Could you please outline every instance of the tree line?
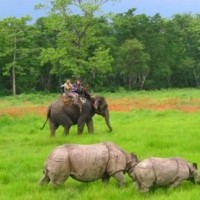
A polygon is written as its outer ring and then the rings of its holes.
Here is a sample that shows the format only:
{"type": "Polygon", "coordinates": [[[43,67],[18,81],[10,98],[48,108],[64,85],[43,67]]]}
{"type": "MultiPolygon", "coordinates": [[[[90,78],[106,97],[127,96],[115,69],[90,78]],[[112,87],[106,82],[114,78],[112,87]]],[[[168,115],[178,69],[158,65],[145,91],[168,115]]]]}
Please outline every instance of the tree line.
{"type": "Polygon", "coordinates": [[[162,17],[158,14],[151,16],[144,14],[135,14],[136,9],[132,8],[123,13],[111,14],[101,14],[102,5],[110,0],[98,0],[94,1],[86,0],[52,0],[47,4],[42,4],[36,5],[37,9],[49,9],[48,15],[37,19],[34,23],[30,23],[31,17],[27,16],[20,18],[11,17],[0,20],[0,94],[5,95],[39,91],[58,92],[62,83],[68,78],[73,79],[80,78],[85,84],[89,83],[91,88],[96,91],[104,90],[109,91],[114,91],[122,89],[131,90],[145,90],[165,88],[184,87],[200,87],[200,15],[182,14],[177,14],[167,19],[162,17]]]}

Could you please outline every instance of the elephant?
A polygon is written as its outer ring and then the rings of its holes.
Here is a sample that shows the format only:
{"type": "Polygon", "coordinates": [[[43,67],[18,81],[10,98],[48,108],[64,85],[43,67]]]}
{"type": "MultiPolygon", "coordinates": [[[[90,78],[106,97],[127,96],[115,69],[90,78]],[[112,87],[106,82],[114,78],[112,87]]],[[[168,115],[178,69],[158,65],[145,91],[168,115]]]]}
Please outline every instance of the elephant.
{"type": "Polygon", "coordinates": [[[151,157],[140,162],[133,168],[132,169],[131,175],[136,183],[137,188],[142,192],[149,192],[150,188],[154,185],[159,186],[170,186],[170,188],[174,188],[181,184],[185,179],[194,183],[199,183],[200,181],[200,175],[198,170],[197,169],[197,164],[195,163],[190,163],[182,158],[177,157],[169,158],[163,158],[151,157]]]}
{"type": "Polygon", "coordinates": [[[44,128],[47,121],[49,120],[50,130],[50,136],[55,136],[56,129],[61,125],[64,127],[64,133],[65,135],[69,134],[70,127],[73,125],[77,124],[77,132],[78,134],[82,134],[84,127],[85,123],[86,123],[88,130],[89,134],[94,132],[93,123],[93,119],[94,114],[97,114],[103,116],[108,127],[110,132],[112,131],[112,128],[110,124],[108,105],[104,97],[98,96],[95,97],[91,97],[90,99],[84,98],[81,104],[81,110],[79,106],[79,105],[74,104],[73,102],[69,103],[65,101],[61,98],[55,102],[51,104],[48,108],[47,114],[47,118],[45,122],[41,128],[42,129],[44,128]]]}
{"type": "Polygon", "coordinates": [[[113,143],[111,142],[104,142],[102,143],[92,144],[88,145],[72,144],[67,144],[59,146],[49,155],[47,160],[45,163],[43,172],[44,174],[39,183],[42,185],[46,183],[55,186],[61,185],[70,177],[78,181],[85,182],[90,182],[95,181],[101,179],[104,183],[108,183],[111,176],[115,178],[118,182],[120,187],[125,185],[124,177],[124,173],[128,172],[138,161],[136,155],[128,153],[123,150],[113,143]]]}

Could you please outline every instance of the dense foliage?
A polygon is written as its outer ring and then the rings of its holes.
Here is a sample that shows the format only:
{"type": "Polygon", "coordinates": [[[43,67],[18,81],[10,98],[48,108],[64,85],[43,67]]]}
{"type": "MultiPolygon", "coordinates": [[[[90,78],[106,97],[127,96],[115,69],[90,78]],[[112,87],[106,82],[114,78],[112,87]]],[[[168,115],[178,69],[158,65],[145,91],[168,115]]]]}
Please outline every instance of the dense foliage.
{"type": "Polygon", "coordinates": [[[168,19],[162,18],[158,13],[154,16],[148,16],[144,14],[136,15],[134,8],[130,9],[124,13],[108,15],[99,15],[102,5],[110,0],[100,0],[94,1],[86,0],[82,1],[78,0],[51,0],[48,5],[37,5],[37,9],[49,8],[49,14],[45,17],[39,18],[35,23],[30,23],[30,17],[24,17],[19,19],[13,18],[6,18],[0,21],[0,94],[6,94],[39,91],[58,91],[61,84],[67,78],[73,79],[80,78],[86,83],[89,82],[91,86],[94,90],[105,90],[114,91],[123,88],[131,90],[134,89],[152,89],[182,87],[200,87],[200,81],[200,15],[182,14],[177,14],[168,19]]]}

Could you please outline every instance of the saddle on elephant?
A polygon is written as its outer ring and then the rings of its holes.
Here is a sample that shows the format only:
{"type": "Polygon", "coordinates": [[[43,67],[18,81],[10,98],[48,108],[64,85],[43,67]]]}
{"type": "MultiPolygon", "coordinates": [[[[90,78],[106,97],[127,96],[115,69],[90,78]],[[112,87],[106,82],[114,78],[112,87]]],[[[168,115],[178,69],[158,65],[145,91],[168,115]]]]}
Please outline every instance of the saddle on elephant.
{"type": "Polygon", "coordinates": [[[74,102],[73,97],[72,97],[68,95],[62,95],[61,98],[64,104],[69,105],[74,104],[74,102]]]}
{"type": "Polygon", "coordinates": [[[62,95],[61,98],[64,104],[67,105],[73,105],[73,104],[78,106],[80,110],[80,112],[82,112],[82,108],[83,104],[87,103],[86,102],[86,99],[85,98],[80,96],[79,94],[75,93],[71,93],[73,92],[69,93],[68,95],[62,95]]]}

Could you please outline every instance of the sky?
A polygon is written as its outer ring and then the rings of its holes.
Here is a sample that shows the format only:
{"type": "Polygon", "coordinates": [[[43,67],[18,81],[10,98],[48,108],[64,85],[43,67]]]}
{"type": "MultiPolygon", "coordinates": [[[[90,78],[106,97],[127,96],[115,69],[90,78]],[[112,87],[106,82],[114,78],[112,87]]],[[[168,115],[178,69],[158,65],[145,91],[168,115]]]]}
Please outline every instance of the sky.
{"type": "MultiPolygon", "coordinates": [[[[136,8],[135,14],[140,14],[144,13],[148,16],[153,16],[158,13],[165,18],[169,18],[178,13],[181,14],[185,13],[196,14],[200,14],[200,0],[119,0],[113,4],[111,1],[103,6],[104,13],[110,12],[119,13],[123,13],[132,8],[136,8]]],[[[43,10],[35,10],[33,6],[39,3],[45,2],[45,0],[0,0],[0,20],[9,17],[13,17],[20,18],[24,16],[28,15],[32,16],[34,20],[40,17],[47,15],[47,11],[43,10]]]]}

